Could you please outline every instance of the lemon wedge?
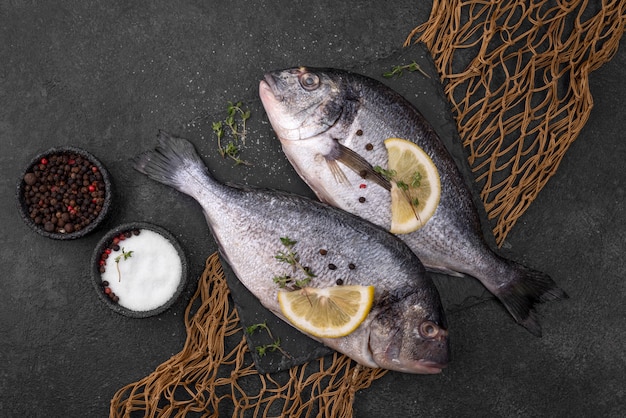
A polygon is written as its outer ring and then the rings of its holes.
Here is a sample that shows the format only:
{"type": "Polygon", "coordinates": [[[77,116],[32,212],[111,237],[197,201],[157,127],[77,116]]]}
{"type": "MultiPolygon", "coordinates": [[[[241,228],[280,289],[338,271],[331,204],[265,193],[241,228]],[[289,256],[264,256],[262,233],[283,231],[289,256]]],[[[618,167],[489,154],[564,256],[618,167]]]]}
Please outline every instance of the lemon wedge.
{"type": "Polygon", "coordinates": [[[374,295],[374,286],[346,285],[323,288],[317,288],[307,287],[293,291],[279,291],[278,298],[280,308],[284,316],[298,329],[313,336],[323,338],[337,338],[345,336],[354,331],[363,321],[367,316],[372,306],[374,295]]]}
{"type": "Polygon", "coordinates": [[[388,138],[384,142],[388,152],[388,171],[394,174],[391,180],[391,213],[392,217],[390,232],[397,234],[405,234],[413,232],[424,226],[433,215],[439,203],[441,193],[440,178],[436,167],[429,156],[415,143],[401,138],[388,138]]]}

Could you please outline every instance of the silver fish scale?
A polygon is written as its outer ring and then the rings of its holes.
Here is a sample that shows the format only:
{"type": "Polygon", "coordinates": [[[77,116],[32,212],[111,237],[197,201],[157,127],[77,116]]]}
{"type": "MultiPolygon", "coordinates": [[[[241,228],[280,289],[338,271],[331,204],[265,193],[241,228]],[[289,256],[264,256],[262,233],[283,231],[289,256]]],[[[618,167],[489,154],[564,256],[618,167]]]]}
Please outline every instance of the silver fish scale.
{"type": "MultiPolygon", "coordinates": [[[[454,260],[457,248],[464,248],[466,252],[461,256],[473,258],[490,257],[479,236],[472,231],[480,229],[477,217],[470,208],[473,204],[467,193],[459,184],[462,180],[456,166],[451,166],[448,159],[437,158],[441,155],[442,150],[432,145],[432,138],[425,137],[423,132],[412,132],[409,123],[395,123],[381,124],[380,120],[387,120],[391,118],[389,106],[374,108],[368,105],[363,105],[349,130],[351,134],[346,137],[344,145],[360,153],[373,166],[388,168],[388,158],[384,140],[395,137],[410,140],[418,144],[432,159],[439,173],[441,182],[441,195],[439,205],[431,219],[415,233],[398,235],[413,248],[420,248],[418,254],[425,265],[453,270],[455,265],[459,270],[467,267],[464,259],[462,263],[454,260]],[[452,258],[442,265],[442,254],[450,254],[452,258]],[[368,144],[372,145],[372,151],[365,149],[368,144]],[[475,255],[468,254],[469,251],[476,251],[475,255]],[[361,129],[362,135],[355,135],[361,129]]],[[[346,204],[350,211],[388,229],[391,223],[391,204],[390,193],[380,187],[369,187],[369,198],[360,205],[346,204]]],[[[353,187],[350,194],[344,192],[346,196],[352,195],[352,201],[359,201],[353,197],[362,192],[353,187]]],[[[392,115],[399,120],[403,120],[402,115],[392,115]]],[[[332,130],[327,133],[333,135],[332,130]]]]}
{"type": "Polygon", "coordinates": [[[309,282],[312,287],[327,287],[336,285],[340,278],[344,284],[375,285],[377,296],[387,291],[396,291],[400,283],[410,287],[419,286],[425,273],[419,262],[410,265],[402,261],[408,256],[402,247],[387,239],[387,234],[372,225],[367,228],[355,227],[352,223],[352,216],[320,206],[315,202],[304,203],[301,199],[292,200],[290,195],[280,194],[283,199],[277,199],[274,194],[267,194],[263,191],[243,191],[229,188],[219,192],[220,207],[215,215],[215,196],[200,198],[199,202],[209,217],[219,219],[219,223],[211,222],[213,230],[222,251],[237,275],[253,293],[266,294],[261,302],[272,310],[277,310],[276,295],[279,288],[273,281],[274,277],[288,274],[300,279],[305,277],[301,271],[275,258],[278,253],[290,251],[281,242],[280,238],[285,237],[297,242],[291,249],[297,254],[302,265],[310,268],[316,276],[309,282]],[[327,250],[326,255],[320,254],[320,250],[327,250]],[[240,219],[248,219],[244,224],[240,219]],[[321,211],[326,214],[319,217],[321,211]]]}
{"type": "MultiPolygon", "coordinates": [[[[419,113],[403,98],[391,90],[382,88],[371,79],[341,73],[342,84],[360,93],[358,106],[353,106],[355,114],[343,114],[332,127],[300,141],[282,141],[284,151],[290,161],[299,167],[298,172],[319,196],[324,201],[355,214],[387,229],[391,226],[391,205],[390,192],[368,181],[365,189],[360,189],[359,174],[343,164],[338,163],[350,181],[349,186],[341,182],[327,169],[313,169],[315,178],[309,172],[314,162],[311,150],[314,142],[327,143],[335,138],[341,143],[361,155],[373,166],[387,168],[388,164],[384,139],[396,137],[413,141],[429,155],[437,168],[441,179],[441,195],[439,205],[432,218],[421,228],[413,233],[399,235],[416,253],[424,264],[430,268],[456,274],[463,272],[483,279],[486,275],[481,268],[495,266],[500,262],[485,244],[481,234],[479,220],[463,178],[451,157],[432,129],[419,113]],[[370,152],[365,148],[370,143],[373,148],[370,152]],[[358,200],[361,196],[365,197],[365,203],[358,200]]],[[[507,277],[489,273],[485,281],[491,290],[506,282],[507,277]]],[[[343,100],[340,95],[327,101],[343,100]]]]}
{"type": "Polygon", "coordinates": [[[406,99],[376,80],[342,70],[300,67],[296,69],[280,70],[267,73],[260,85],[260,97],[285,154],[298,173],[322,201],[351,212],[389,230],[391,223],[391,200],[388,188],[360,178],[360,173],[366,173],[376,166],[388,169],[388,159],[384,140],[395,137],[414,142],[428,154],[438,170],[441,183],[440,203],[432,216],[420,229],[410,233],[397,235],[416,253],[427,268],[457,276],[469,275],[476,278],[503,303],[513,318],[537,336],[542,333],[533,308],[537,303],[568,297],[548,275],[499,256],[485,243],[477,211],[471,193],[454,161],[431,126],[406,99]],[[301,86],[302,78],[315,85],[301,86]]]}
{"type": "Polygon", "coordinates": [[[203,209],[209,225],[222,253],[241,282],[270,310],[282,317],[277,295],[279,287],[272,278],[294,273],[289,265],[274,258],[281,251],[289,251],[280,238],[296,241],[291,250],[298,254],[300,262],[316,274],[309,284],[316,287],[336,286],[339,278],[346,284],[375,285],[375,303],[365,319],[351,334],[336,338],[319,338],[323,343],[349,356],[364,365],[415,373],[439,373],[449,358],[445,315],[436,288],[419,260],[406,244],[381,228],[341,210],[299,196],[273,191],[226,186],[213,179],[190,143],[161,132],[157,148],[135,157],[135,168],[155,180],[175,188],[197,200],[203,209]]]}
{"type": "Polygon", "coordinates": [[[274,257],[281,251],[285,252],[289,249],[281,243],[281,238],[288,238],[296,243],[293,248],[303,266],[309,267],[316,276],[309,282],[312,287],[327,287],[336,285],[339,279],[345,284],[376,285],[376,298],[387,292],[397,292],[399,287],[404,286],[411,289],[432,283],[419,260],[405,245],[382,229],[351,214],[301,197],[274,191],[226,186],[209,177],[203,166],[188,163],[184,170],[176,172],[174,182],[179,185],[179,189],[195,198],[202,208],[221,251],[239,278],[253,293],[263,295],[260,299],[264,305],[275,312],[279,311],[276,295],[279,288],[272,278],[289,274],[297,278],[304,278],[304,274],[274,257]],[[320,250],[327,250],[327,255],[320,254],[320,250]]]}

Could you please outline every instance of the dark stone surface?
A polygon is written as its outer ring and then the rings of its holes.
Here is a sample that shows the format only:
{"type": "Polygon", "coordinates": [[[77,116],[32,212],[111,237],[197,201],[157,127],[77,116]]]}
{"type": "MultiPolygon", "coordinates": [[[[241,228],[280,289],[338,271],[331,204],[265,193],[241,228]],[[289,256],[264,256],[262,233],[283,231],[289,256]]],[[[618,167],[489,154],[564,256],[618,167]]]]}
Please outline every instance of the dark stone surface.
{"type": "MultiPolygon", "coordinates": [[[[4,267],[0,327],[0,416],[107,416],[110,399],[119,388],[145,376],[182,348],[186,336],[182,316],[208,255],[217,250],[198,205],[188,198],[133,171],[131,157],[153,146],[158,128],[191,139],[218,179],[275,188],[311,195],[281,153],[256,93],[263,71],[297,65],[330,66],[358,71],[377,78],[392,66],[415,59],[428,65],[428,58],[419,47],[400,48],[408,32],[428,17],[431,2],[374,2],[356,7],[356,2],[232,2],[219,5],[190,0],[181,2],[131,2],[66,1],[58,3],[0,2],[0,194],[0,208],[5,234],[0,255],[4,267]],[[151,222],[173,233],[186,253],[189,266],[188,286],[170,310],[151,318],[137,319],[120,316],[103,305],[91,284],[89,260],[98,241],[109,228],[131,221],[151,222]],[[24,168],[35,154],[51,147],[70,145],[90,151],[109,169],[116,191],[115,202],[105,223],[86,238],[57,242],[34,233],[19,217],[14,188],[24,168]],[[252,112],[249,138],[241,156],[255,164],[251,167],[235,167],[218,155],[210,122],[224,118],[227,101],[243,101],[252,112]]],[[[624,296],[626,211],[624,201],[626,145],[621,137],[626,128],[623,112],[626,88],[620,75],[626,66],[623,47],[610,63],[593,73],[590,80],[595,106],[588,123],[564,159],[558,171],[509,236],[503,249],[510,257],[548,273],[571,295],[569,300],[540,307],[544,336],[537,339],[513,322],[504,309],[471,280],[437,276],[451,328],[453,363],[439,376],[421,376],[389,373],[355,398],[355,416],[624,416],[625,336],[624,296]]],[[[425,84],[439,88],[435,81],[413,74],[387,83],[418,105],[462,162],[462,154],[445,101],[425,94],[425,84]]]]}

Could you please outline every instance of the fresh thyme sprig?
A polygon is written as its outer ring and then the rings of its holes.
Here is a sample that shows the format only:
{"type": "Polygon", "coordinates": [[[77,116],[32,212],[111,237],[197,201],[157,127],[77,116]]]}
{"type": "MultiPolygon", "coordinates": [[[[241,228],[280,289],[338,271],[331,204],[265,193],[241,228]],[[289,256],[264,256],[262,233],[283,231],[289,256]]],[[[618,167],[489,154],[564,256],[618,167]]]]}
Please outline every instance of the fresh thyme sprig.
{"type": "Polygon", "coordinates": [[[244,110],[243,105],[241,101],[240,101],[236,103],[229,102],[227,109],[227,113],[228,115],[225,120],[226,125],[230,128],[233,137],[238,138],[244,145],[247,133],[246,122],[250,117],[251,113],[248,109],[244,110]],[[236,119],[238,115],[241,121],[239,123],[236,119]]]}
{"type": "Polygon", "coordinates": [[[281,348],[280,344],[281,344],[280,338],[277,338],[273,343],[257,346],[255,346],[255,349],[260,358],[266,355],[267,351],[269,351],[273,352],[278,350],[279,351],[284,355],[288,357],[291,357],[281,348]]]}
{"type": "Polygon", "coordinates": [[[246,145],[245,141],[247,133],[247,128],[246,124],[251,115],[250,111],[244,108],[241,101],[234,103],[229,101],[227,108],[227,117],[222,121],[217,121],[212,123],[212,129],[217,138],[218,150],[221,156],[230,158],[237,164],[252,165],[239,157],[240,151],[239,143],[246,145]],[[225,146],[221,141],[225,138],[227,131],[231,139],[225,146]]]}
{"type": "Polygon", "coordinates": [[[310,267],[302,265],[298,253],[292,249],[297,242],[287,237],[280,237],[281,242],[286,249],[285,251],[281,250],[275,255],[275,259],[292,266],[292,274],[299,272],[305,277],[302,278],[293,277],[287,274],[273,277],[273,281],[278,284],[281,289],[290,286],[296,289],[300,289],[306,286],[316,275],[311,271],[310,267]]]}
{"type": "Polygon", "coordinates": [[[245,330],[247,334],[251,335],[257,331],[265,330],[270,338],[274,342],[267,344],[263,345],[255,346],[255,349],[260,358],[266,355],[269,350],[271,352],[278,351],[285,356],[291,358],[289,354],[283,350],[281,346],[280,347],[281,342],[280,338],[274,338],[268,326],[266,321],[262,322],[264,323],[259,323],[248,326],[245,330]]]}
{"type": "Polygon", "coordinates": [[[386,180],[390,181],[394,181],[396,185],[404,194],[406,198],[414,207],[418,207],[420,203],[419,199],[415,196],[410,195],[411,190],[417,189],[421,186],[422,176],[419,171],[415,171],[411,176],[410,183],[406,183],[405,181],[396,179],[397,173],[395,170],[385,169],[379,166],[375,166],[374,171],[382,175],[386,180]]]}
{"type": "Polygon", "coordinates": [[[121,273],[119,268],[119,264],[120,260],[126,260],[131,257],[134,251],[131,251],[133,250],[126,252],[123,247],[122,250],[122,254],[118,255],[114,260],[116,264],[116,268],[118,273],[118,282],[121,282],[121,273]]]}
{"type": "Polygon", "coordinates": [[[264,323],[259,323],[251,325],[247,327],[246,326],[245,332],[250,335],[254,334],[256,331],[265,330],[272,339],[273,339],[271,332],[268,326],[267,325],[267,321],[262,322],[264,323]]]}
{"type": "Polygon", "coordinates": [[[402,77],[404,70],[411,72],[417,71],[429,79],[431,77],[414,61],[409,64],[403,65],[397,65],[392,67],[391,71],[383,73],[383,77],[385,78],[402,77]]]}
{"type": "Polygon", "coordinates": [[[383,168],[379,166],[374,166],[374,171],[383,176],[386,180],[391,181],[396,177],[397,173],[395,170],[387,169],[383,169],[383,168]]]}

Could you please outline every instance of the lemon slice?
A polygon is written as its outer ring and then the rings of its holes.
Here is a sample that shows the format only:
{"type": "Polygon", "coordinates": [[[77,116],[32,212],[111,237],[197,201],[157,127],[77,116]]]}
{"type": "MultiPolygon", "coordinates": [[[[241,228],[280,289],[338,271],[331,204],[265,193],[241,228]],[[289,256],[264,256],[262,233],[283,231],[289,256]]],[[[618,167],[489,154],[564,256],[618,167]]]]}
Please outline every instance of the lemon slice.
{"type": "Polygon", "coordinates": [[[405,234],[413,232],[424,226],[433,215],[439,203],[441,191],[440,180],[437,169],[431,159],[419,146],[408,140],[397,138],[388,138],[384,142],[388,152],[388,170],[394,174],[391,180],[391,213],[392,217],[390,232],[397,234],[405,234]]]}
{"type": "Polygon", "coordinates": [[[374,297],[374,286],[346,285],[323,288],[317,288],[307,287],[293,291],[279,291],[278,296],[279,305],[284,316],[298,329],[313,336],[323,338],[336,338],[346,336],[355,330],[367,316],[371,308],[374,297]]]}

